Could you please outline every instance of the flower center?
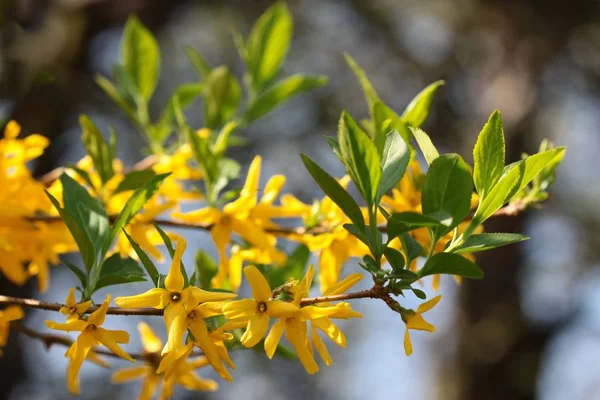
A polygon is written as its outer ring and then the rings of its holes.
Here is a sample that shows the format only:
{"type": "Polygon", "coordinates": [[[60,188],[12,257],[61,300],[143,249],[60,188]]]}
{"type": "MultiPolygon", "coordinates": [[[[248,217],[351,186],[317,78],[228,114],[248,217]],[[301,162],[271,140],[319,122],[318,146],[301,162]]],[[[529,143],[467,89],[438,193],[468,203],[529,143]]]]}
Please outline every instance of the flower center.
{"type": "Polygon", "coordinates": [[[95,331],[97,328],[97,326],[93,324],[91,324],[86,327],[87,332],[88,331],[95,331]]]}
{"type": "Polygon", "coordinates": [[[182,297],[181,293],[177,292],[171,292],[170,295],[171,301],[176,303],[180,301],[182,297]]]}
{"type": "Polygon", "coordinates": [[[196,310],[192,310],[189,314],[188,312],[188,318],[192,320],[196,320],[201,318],[199,314],[198,314],[196,310]]]}
{"type": "Polygon", "coordinates": [[[222,225],[227,226],[231,224],[231,218],[229,216],[225,215],[221,217],[219,223],[220,221],[220,225],[222,225]]]}
{"type": "Polygon", "coordinates": [[[266,312],[267,308],[267,306],[265,302],[259,302],[257,308],[258,312],[262,313],[266,312]]]}
{"type": "Polygon", "coordinates": [[[76,307],[70,307],[68,310],[69,313],[72,314],[76,314],[77,312],[77,311],[76,307]]]}

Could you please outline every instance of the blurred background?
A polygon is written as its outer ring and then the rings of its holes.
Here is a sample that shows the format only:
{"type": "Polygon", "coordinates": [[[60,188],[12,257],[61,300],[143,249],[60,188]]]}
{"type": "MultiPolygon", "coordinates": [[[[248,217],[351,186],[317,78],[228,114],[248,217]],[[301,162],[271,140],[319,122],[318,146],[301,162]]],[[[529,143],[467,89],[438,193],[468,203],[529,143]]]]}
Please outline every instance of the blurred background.
{"type": "MultiPolygon", "coordinates": [[[[534,152],[544,137],[569,148],[550,198],[543,209],[489,221],[487,231],[526,232],[531,241],[486,253],[478,258],[487,278],[456,285],[452,279],[444,279],[441,289],[444,299],[427,318],[439,329],[435,334],[413,333],[414,355],[405,357],[403,347],[404,323],[381,302],[354,302],[365,317],[342,326],[349,340],[346,351],[329,345],[335,364],[310,377],[299,364],[283,360],[268,361],[264,355],[250,351],[235,353],[234,384],[222,383],[219,392],[204,395],[176,389],[176,398],[242,399],[394,399],[600,399],[600,214],[598,210],[600,156],[600,2],[596,0],[288,0],[295,22],[294,41],[283,73],[303,72],[330,76],[328,86],[298,97],[246,130],[250,145],[231,154],[246,166],[256,153],[264,156],[263,178],[279,172],[289,177],[286,189],[307,202],[322,195],[302,166],[298,153],[305,152],[334,174],[344,173],[321,137],[335,134],[338,116],[343,108],[358,118],[368,114],[363,95],[341,53],[348,52],[363,66],[383,100],[399,113],[424,86],[441,78],[447,82],[439,91],[425,128],[440,150],[462,153],[468,161],[478,133],[494,108],[503,112],[509,162],[517,160],[523,152],[534,152]]],[[[109,75],[118,58],[123,25],[129,14],[137,14],[156,36],[161,47],[162,65],[160,84],[151,104],[158,113],[176,85],[198,79],[181,49],[185,44],[196,48],[214,65],[227,63],[240,78],[242,67],[232,39],[232,28],[246,35],[254,21],[274,1],[266,0],[197,1],[101,0],[1,0],[0,5],[0,117],[16,119],[27,133],[39,132],[51,138],[52,146],[34,167],[38,175],[83,157],[78,117],[82,112],[91,116],[103,130],[112,125],[119,134],[119,155],[128,165],[142,158],[141,138],[123,114],[93,82],[94,74],[109,75]]],[[[13,334],[0,364],[0,399],[67,399],[64,349],[56,346],[46,351],[40,343],[13,334]]],[[[140,385],[109,385],[109,373],[92,364],[82,368],[82,398],[136,398],[140,385]]],[[[45,300],[62,301],[74,278],[62,268],[55,268],[45,300]]],[[[131,351],[140,350],[134,319],[112,316],[106,326],[132,331],[131,351]]],[[[0,293],[40,298],[32,283],[21,289],[0,280],[0,293]]],[[[43,320],[56,315],[30,311],[25,324],[44,331],[43,320]]],[[[187,234],[192,247],[212,249],[208,235],[187,234]]],[[[202,127],[202,104],[195,104],[188,113],[191,126],[202,127]]],[[[162,321],[150,318],[149,322],[163,333],[162,321]]],[[[409,298],[402,303],[414,307],[418,303],[409,298]]],[[[356,270],[355,263],[348,263],[345,272],[356,270]]],[[[125,363],[110,360],[117,368],[125,363]]],[[[137,283],[140,292],[148,287],[137,283]]],[[[214,377],[208,370],[199,374],[214,377]]]]}

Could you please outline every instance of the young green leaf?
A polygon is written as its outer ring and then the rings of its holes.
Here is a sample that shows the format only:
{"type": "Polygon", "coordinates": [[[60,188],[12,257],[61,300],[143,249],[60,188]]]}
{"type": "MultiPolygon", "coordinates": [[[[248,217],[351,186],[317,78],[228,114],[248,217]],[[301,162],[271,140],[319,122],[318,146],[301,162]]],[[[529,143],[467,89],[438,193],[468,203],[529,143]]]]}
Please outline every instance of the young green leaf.
{"type": "Polygon", "coordinates": [[[433,144],[428,134],[419,128],[410,127],[410,129],[417,142],[418,145],[428,165],[431,165],[435,159],[439,158],[439,153],[433,144]]]}
{"type": "Polygon", "coordinates": [[[498,181],[487,194],[486,198],[482,200],[473,218],[472,225],[475,226],[482,223],[492,215],[528,184],[541,171],[548,165],[553,163],[556,159],[564,157],[565,147],[560,147],[555,149],[532,155],[523,160],[509,165],[504,168],[504,172],[498,181]]]}
{"type": "Polygon", "coordinates": [[[420,92],[411,102],[407,107],[401,117],[403,121],[404,121],[410,126],[418,128],[424,123],[429,114],[434,95],[438,87],[444,84],[444,81],[438,81],[431,84],[420,92]]]}
{"type": "Polygon", "coordinates": [[[69,176],[63,173],[59,179],[63,188],[63,196],[64,212],[70,216],[76,224],[79,229],[80,233],[84,234],[92,245],[94,263],[101,249],[109,234],[109,221],[106,212],[100,203],[90,195],[88,191],[69,176]]]}
{"type": "Polygon", "coordinates": [[[468,214],[470,209],[470,201],[473,189],[473,185],[472,178],[469,167],[459,155],[455,154],[446,154],[439,157],[432,162],[425,179],[422,192],[422,208],[423,214],[431,214],[441,212],[449,213],[452,217],[452,223],[447,226],[434,228],[436,239],[442,236],[463,221],[468,214]]]}
{"type": "Polygon", "coordinates": [[[205,59],[197,50],[190,46],[185,46],[184,51],[188,59],[200,78],[205,79],[210,75],[211,69],[208,63],[205,59]]]}
{"type": "Polygon", "coordinates": [[[80,123],[82,130],[82,140],[85,147],[92,160],[93,164],[101,179],[102,183],[106,183],[114,176],[113,161],[115,156],[112,150],[105,140],[100,131],[90,118],[85,115],[80,115],[80,123]]]}
{"type": "Polygon", "coordinates": [[[429,275],[446,274],[457,275],[465,278],[480,279],[484,276],[483,272],[477,265],[460,255],[449,253],[438,253],[429,258],[421,270],[417,271],[418,278],[422,278],[429,275]]]}
{"type": "Polygon", "coordinates": [[[306,168],[316,182],[323,191],[350,219],[359,229],[364,230],[365,224],[364,218],[359,206],[346,190],[333,178],[325,171],[315,163],[307,156],[301,153],[302,160],[306,168]]]}
{"type": "Polygon", "coordinates": [[[74,274],[81,284],[82,289],[85,290],[87,285],[86,278],[85,274],[76,266],[68,262],[64,262],[64,264],[68,267],[70,271],[74,274]]]}
{"type": "Polygon", "coordinates": [[[404,233],[399,236],[402,246],[404,252],[406,257],[406,262],[409,266],[413,260],[418,257],[423,253],[423,249],[421,245],[408,233],[404,233]]]}
{"type": "Polygon", "coordinates": [[[446,213],[442,211],[437,213],[438,214],[445,213],[447,218],[440,220],[431,216],[421,214],[413,212],[393,213],[388,220],[387,225],[388,236],[390,240],[408,231],[425,227],[432,228],[440,226],[448,226],[452,224],[452,216],[446,213]]]}
{"type": "Polygon", "coordinates": [[[387,247],[384,252],[384,254],[393,271],[395,272],[399,271],[403,271],[405,266],[405,259],[401,252],[393,248],[387,247]]]}
{"type": "Polygon", "coordinates": [[[122,258],[117,252],[103,262],[99,278],[94,287],[94,292],[104,287],[127,283],[146,281],[143,271],[139,266],[137,262],[131,258],[122,258]]]}
{"type": "Polygon", "coordinates": [[[365,232],[359,228],[355,225],[346,223],[347,224],[343,224],[343,227],[351,234],[357,238],[362,242],[368,246],[369,246],[369,241],[365,232]]]}
{"type": "Polygon", "coordinates": [[[157,175],[151,178],[142,186],[134,192],[125,204],[121,212],[117,217],[110,231],[110,235],[104,244],[103,250],[103,254],[106,253],[116,237],[121,231],[142,208],[158,190],[162,182],[170,173],[157,175]]]}
{"type": "Polygon", "coordinates": [[[390,108],[381,101],[377,101],[373,107],[373,120],[375,127],[374,141],[378,150],[378,153],[381,154],[384,146],[387,133],[393,129],[397,130],[402,138],[412,151],[411,139],[413,138],[406,124],[397,113],[390,108]]]}
{"type": "Polygon", "coordinates": [[[364,131],[362,131],[351,116],[347,113],[343,112],[339,121],[338,136],[342,158],[350,176],[369,206],[372,205],[377,195],[377,191],[381,177],[381,162],[376,148],[374,144],[364,131]]]}
{"type": "Polygon", "coordinates": [[[111,99],[127,116],[132,122],[136,122],[137,118],[134,109],[127,99],[122,95],[114,84],[106,78],[100,75],[96,75],[94,79],[97,84],[111,99]]]}
{"type": "Polygon", "coordinates": [[[220,66],[212,71],[207,79],[206,86],[204,107],[205,125],[209,128],[213,129],[222,125],[230,119],[236,113],[241,97],[241,88],[236,78],[231,74],[226,66],[220,66]]]}
{"type": "Polygon", "coordinates": [[[146,102],[150,99],[156,87],[160,71],[160,54],[158,44],[150,31],[141,23],[137,17],[130,17],[126,24],[121,45],[121,54],[124,66],[128,74],[138,89],[139,93],[146,102]]]}
{"type": "Polygon", "coordinates": [[[490,189],[496,184],[502,175],[505,161],[505,149],[504,136],[500,111],[496,110],[491,116],[479,135],[475,145],[473,154],[474,158],[474,165],[473,178],[477,192],[481,198],[485,198],[490,189]]]}
{"type": "Polygon", "coordinates": [[[410,160],[410,149],[395,129],[386,135],[386,140],[381,159],[381,166],[382,172],[377,194],[377,201],[397,184],[404,174],[410,160]]]}
{"type": "Polygon", "coordinates": [[[278,2],[269,8],[257,21],[253,27],[251,32],[244,52],[250,73],[252,89],[256,92],[260,92],[276,75],[284,61],[288,51],[292,37],[293,23],[289,10],[284,2],[278,2]]]}
{"type": "Polygon", "coordinates": [[[137,242],[128,234],[124,228],[121,230],[128,240],[141,262],[151,280],[155,285],[155,287],[159,287],[159,272],[154,264],[148,256],[141,248],[137,242]]]}
{"type": "Polygon", "coordinates": [[[456,254],[471,253],[488,250],[523,241],[530,239],[526,236],[512,233],[483,233],[481,234],[476,234],[469,236],[463,244],[454,251],[456,254]]]}
{"type": "Polygon", "coordinates": [[[373,114],[373,110],[375,103],[379,101],[379,97],[376,91],[369,80],[365,72],[356,62],[349,54],[345,53],[344,56],[347,63],[350,67],[355,75],[361,86],[371,114],[373,114]]]}
{"type": "Polygon", "coordinates": [[[267,114],[276,107],[283,104],[292,97],[302,92],[321,87],[325,85],[328,81],[327,77],[321,76],[306,76],[297,74],[286,78],[278,82],[260,94],[249,106],[245,113],[245,117],[248,122],[253,121],[267,114]]]}
{"type": "MultiPolygon", "coordinates": [[[[175,248],[169,236],[157,223],[153,223],[153,225],[161,237],[167,249],[171,258],[173,258],[175,253],[175,248]]],[[[186,269],[182,259],[180,262],[180,269],[184,279],[184,286],[188,286],[188,277],[186,269]]]]}
{"type": "Polygon", "coordinates": [[[326,136],[325,139],[332,150],[335,156],[343,163],[343,161],[340,147],[339,143],[337,139],[332,137],[326,136]]]}
{"type": "Polygon", "coordinates": [[[127,173],[117,187],[113,192],[113,195],[126,191],[136,190],[143,186],[147,182],[152,178],[156,176],[156,173],[151,169],[146,169],[142,170],[134,170],[127,173]]]}

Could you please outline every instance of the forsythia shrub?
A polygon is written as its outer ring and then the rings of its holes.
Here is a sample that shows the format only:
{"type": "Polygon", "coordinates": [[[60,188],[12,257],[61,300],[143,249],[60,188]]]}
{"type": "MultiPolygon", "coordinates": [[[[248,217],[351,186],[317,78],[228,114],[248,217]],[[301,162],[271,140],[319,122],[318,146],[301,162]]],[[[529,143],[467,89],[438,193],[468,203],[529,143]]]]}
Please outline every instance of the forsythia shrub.
{"type": "Polygon", "coordinates": [[[328,367],[333,362],[321,334],[343,348],[347,340],[334,320],[361,318],[347,300],[365,298],[382,299],[406,324],[404,343],[407,356],[413,352],[409,330],[435,331],[423,315],[441,300],[441,294],[429,300],[417,284],[432,275],[436,291],[440,275],[479,279],[484,273],[474,262],[473,253],[526,240],[521,234],[483,233],[482,223],[496,215],[514,214],[545,199],[565,150],[545,142],[538,153],[506,166],[501,114],[495,111],[482,129],[474,149],[473,169],[457,154],[440,154],[421,127],[428,115],[432,99],[442,81],[426,87],[399,115],[381,100],[362,69],[346,56],[364,91],[371,117],[357,122],[348,112],[341,113],[338,136],[325,139],[349,175],[336,179],[302,153],[303,164],[326,196],[308,205],[282,190],[286,177],[276,174],[260,189],[261,156],[254,157],[240,190],[229,184],[240,176],[240,165],[226,155],[229,147],[239,144],[243,128],[299,93],[325,85],[326,77],[298,75],[278,77],[290,43],[293,24],[285,3],[276,3],[256,22],[247,40],[235,38],[246,69],[242,85],[226,66],[212,67],[194,48],[185,50],[200,79],[177,88],[157,119],[147,109],[159,77],[160,53],[154,37],[135,17],[127,21],[121,47],[121,64],[115,67],[113,80],[99,76],[96,82],[131,120],[146,140],[151,156],[129,168],[115,158],[116,138],[113,131],[108,142],[90,118],[81,116],[82,140],[89,154],[75,165],[64,169],[58,180],[35,180],[25,165],[42,154],[49,142],[38,134],[19,139],[19,124],[9,122],[0,141],[0,215],[0,273],[17,286],[36,276],[40,292],[47,290],[49,265],[60,265],[59,255],[79,251],[82,265],[65,264],[79,281],[62,304],[0,296],[0,303],[7,305],[0,313],[0,346],[5,345],[10,328],[50,344],[68,345],[67,387],[71,393],[79,393],[79,370],[84,360],[106,366],[105,356],[116,356],[142,365],[114,372],[114,383],[144,378],[141,399],[151,398],[159,387],[161,399],[170,397],[176,385],[192,390],[215,391],[218,383],[196,376],[195,369],[211,366],[224,380],[232,381],[230,350],[262,346],[270,359],[276,354],[298,359],[310,375],[319,371],[316,353],[328,367]],[[164,344],[144,322],[138,325],[143,352],[129,355],[119,345],[130,342],[129,332],[102,328],[106,316],[151,315],[164,317],[167,339],[164,344]],[[216,261],[200,249],[192,273],[181,261],[187,245],[184,237],[167,231],[174,226],[209,231],[219,255],[216,261]],[[55,334],[35,332],[16,321],[24,317],[22,306],[62,312],[67,321],[45,321],[48,329],[79,333],[75,342],[55,334]],[[149,280],[155,288],[113,300],[109,294],[95,306],[94,295],[100,288],[149,280]],[[184,111],[199,96],[204,103],[204,126],[199,129],[188,126],[184,111]],[[172,259],[168,275],[160,274],[152,259],[162,261],[160,246],[165,246],[172,259]],[[403,308],[401,296],[412,295],[425,301],[415,310],[403,308]],[[343,266],[355,257],[363,271],[342,275],[343,266]],[[366,274],[374,284],[369,290],[350,291],[366,274]],[[239,298],[237,292],[245,279],[251,288],[251,298],[239,298]],[[424,172],[415,159],[418,148],[429,167],[424,172]],[[358,190],[360,201],[355,200],[346,189],[351,181],[358,190]],[[303,223],[292,230],[279,224],[285,219],[303,223]],[[316,275],[322,295],[309,296],[316,275]],[[318,266],[306,266],[311,253],[318,257],[318,266]],[[293,350],[281,343],[284,337],[293,350]]]}

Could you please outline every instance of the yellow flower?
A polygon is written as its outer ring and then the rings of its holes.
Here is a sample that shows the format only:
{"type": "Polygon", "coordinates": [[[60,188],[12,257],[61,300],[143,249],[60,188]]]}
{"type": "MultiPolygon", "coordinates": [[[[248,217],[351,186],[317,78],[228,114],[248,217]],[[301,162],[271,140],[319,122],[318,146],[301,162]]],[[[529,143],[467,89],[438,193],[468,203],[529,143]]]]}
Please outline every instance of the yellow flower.
{"type": "Polygon", "coordinates": [[[192,180],[196,181],[200,180],[202,176],[198,168],[190,166],[190,161],[193,157],[193,153],[189,144],[184,144],[179,146],[174,154],[170,155],[163,154],[155,156],[158,159],[152,168],[157,174],[172,173],[162,182],[158,193],[167,199],[179,202],[183,200],[199,200],[203,198],[202,194],[198,191],[186,191],[184,185],[181,181],[187,181],[192,180]]]}
{"type": "MultiPolygon", "coordinates": [[[[190,311],[187,317],[187,323],[190,331],[193,337],[193,341],[204,353],[208,361],[215,371],[224,379],[228,381],[234,380],[224,364],[224,359],[229,359],[226,348],[221,348],[214,342],[221,342],[225,339],[229,340],[234,337],[230,334],[223,333],[222,336],[215,340],[211,335],[204,319],[213,316],[220,315],[224,312],[222,310],[225,303],[221,302],[208,302],[199,305],[196,309],[190,311]],[[222,350],[226,350],[223,355],[222,350]]],[[[235,297],[235,295],[231,295],[229,298],[235,297]]],[[[219,332],[215,332],[217,335],[219,332]]]]}
{"type": "Polygon", "coordinates": [[[261,160],[260,156],[256,156],[250,166],[246,181],[238,199],[225,205],[222,210],[212,207],[207,207],[186,213],[174,212],[172,216],[186,222],[201,224],[211,226],[210,232],[219,254],[219,270],[213,279],[212,286],[221,287],[229,272],[229,261],[226,250],[231,238],[231,234],[235,232],[252,245],[266,252],[273,262],[283,263],[286,255],[276,250],[270,235],[265,232],[264,227],[269,223],[264,210],[255,215],[260,204],[267,204],[275,198],[274,192],[278,192],[278,185],[273,184],[265,194],[260,203],[257,199],[261,160]]]}
{"type": "Polygon", "coordinates": [[[169,272],[165,280],[165,289],[161,288],[151,289],[144,293],[135,296],[119,297],[115,299],[115,303],[122,308],[130,308],[149,307],[159,309],[164,309],[164,319],[167,327],[168,339],[163,349],[163,354],[179,348],[183,346],[183,336],[187,328],[187,314],[193,310],[202,302],[226,300],[236,296],[229,293],[216,293],[205,291],[193,286],[184,287],[184,281],[181,269],[181,259],[186,247],[186,242],[183,238],[179,238],[169,272]]]}
{"type": "Polygon", "coordinates": [[[245,332],[239,341],[246,347],[253,347],[263,338],[268,328],[270,317],[279,318],[296,314],[300,310],[298,305],[278,300],[271,300],[272,291],[266,279],[255,266],[249,266],[244,269],[244,274],[252,289],[253,299],[245,299],[229,302],[223,308],[223,312],[226,318],[230,320],[241,320],[248,321],[245,332]]]}
{"type": "Polygon", "coordinates": [[[67,316],[67,322],[74,320],[80,319],[81,315],[91,306],[92,302],[91,300],[81,303],[77,303],[75,299],[75,288],[71,288],[67,297],[66,302],[66,306],[60,308],[59,312],[67,316]]]}
{"type": "Polygon", "coordinates": [[[0,311],[0,357],[3,354],[2,349],[7,343],[10,329],[10,322],[23,318],[23,312],[20,306],[9,306],[0,311]]]}
{"type": "Polygon", "coordinates": [[[104,322],[110,302],[110,295],[107,296],[101,307],[90,315],[86,321],[79,319],[73,319],[65,323],[57,323],[53,321],[45,321],[46,325],[51,329],[66,331],[77,331],[81,332],[74,343],[70,347],[65,354],[70,360],[67,372],[67,385],[70,392],[74,394],[79,394],[79,371],[84,360],[90,351],[97,345],[102,344],[118,356],[132,362],[136,361],[120,348],[119,343],[125,344],[129,342],[129,335],[126,331],[120,330],[108,330],[100,327],[104,322]]]}
{"type": "Polygon", "coordinates": [[[30,175],[25,164],[43,154],[45,148],[49,145],[49,141],[46,137],[36,134],[30,135],[23,139],[17,139],[21,129],[20,125],[15,121],[11,119],[6,126],[4,133],[4,137],[0,142],[0,169],[8,172],[10,176],[18,176],[22,174],[30,175]]]}
{"type": "MultiPolygon", "coordinates": [[[[267,265],[273,262],[268,252],[255,247],[247,248],[243,248],[238,245],[233,245],[231,248],[231,256],[228,264],[229,268],[228,273],[229,283],[232,291],[237,291],[241,284],[242,276],[242,271],[244,262],[249,262],[257,264],[263,264],[267,265]]],[[[273,237],[269,238],[274,242],[277,240],[273,237]]]]}
{"type": "Polygon", "coordinates": [[[117,383],[127,382],[139,378],[143,378],[142,389],[138,398],[140,400],[150,400],[160,383],[162,379],[160,375],[156,373],[161,358],[160,353],[163,346],[161,341],[146,323],[140,322],[138,326],[142,343],[146,365],[136,367],[121,369],[115,372],[112,376],[112,382],[117,383]]]}
{"type": "Polygon", "coordinates": [[[412,354],[413,350],[409,332],[410,329],[417,330],[421,330],[429,332],[435,332],[435,327],[426,321],[422,316],[422,314],[430,310],[440,301],[442,296],[438,295],[432,299],[420,305],[416,311],[403,309],[401,313],[402,318],[406,325],[406,329],[404,339],[404,346],[406,355],[409,356],[412,354]]]}
{"type": "MultiPolygon", "coordinates": [[[[311,339],[317,351],[328,367],[332,362],[328,351],[316,330],[320,329],[338,345],[345,348],[346,342],[344,334],[329,318],[339,318],[344,319],[363,316],[354,311],[348,303],[340,302],[333,306],[323,303],[313,306],[302,307],[300,313],[281,319],[275,323],[265,341],[265,350],[268,357],[272,358],[279,342],[284,332],[287,340],[291,343],[306,371],[310,374],[316,373],[319,369],[314,359],[312,347],[308,337],[308,328],[307,321],[311,321],[311,339]]],[[[314,267],[311,265],[303,279],[297,286],[294,293],[293,304],[300,305],[302,299],[308,297],[314,274],[314,267]]],[[[361,280],[363,275],[353,274],[333,286],[323,294],[327,296],[342,294],[361,280]]]]}

